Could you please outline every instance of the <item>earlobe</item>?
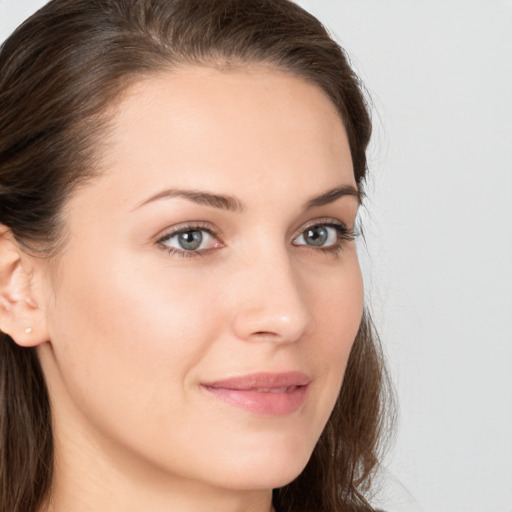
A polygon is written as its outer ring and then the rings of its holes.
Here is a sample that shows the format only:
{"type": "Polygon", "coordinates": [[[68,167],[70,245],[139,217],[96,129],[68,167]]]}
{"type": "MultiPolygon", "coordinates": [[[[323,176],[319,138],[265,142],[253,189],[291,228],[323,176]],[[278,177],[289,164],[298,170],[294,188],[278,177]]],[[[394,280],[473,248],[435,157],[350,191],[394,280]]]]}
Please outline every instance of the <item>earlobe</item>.
{"type": "Polygon", "coordinates": [[[0,330],[9,335],[18,345],[27,347],[39,345],[49,340],[45,317],[32,293],[30,276],[22,261],[23,253],[15,241],[11,231],[0,224],[0,330]]]}

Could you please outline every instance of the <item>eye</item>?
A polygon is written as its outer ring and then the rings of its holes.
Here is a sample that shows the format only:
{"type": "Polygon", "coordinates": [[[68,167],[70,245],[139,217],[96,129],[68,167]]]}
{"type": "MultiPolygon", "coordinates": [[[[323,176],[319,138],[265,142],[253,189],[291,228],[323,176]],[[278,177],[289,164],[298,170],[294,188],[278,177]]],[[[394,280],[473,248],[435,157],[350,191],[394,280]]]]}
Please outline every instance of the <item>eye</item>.
{"type": "Polygon", "coordinates": [[[204,251],[211,249],[222,247],[222,245],[213,233],[208,229],[195,226],[183,226],[175,229],[168,233],[158,240],[158,244],[165,248],[168,252],[185,256],[195,255],[204,251]]]}
{"type": "Polygon", "coordinates": [[[306,227],[299,236],[293,240],[293,244],[298,246],[302,245],[326,250],[340,248],[343,241],[354,239],[354,233],[341,224],[331,222],[327,223],[319,223],[306,227]]]}
{"type": "Polygon", "coordinates": [[[309,227],[298,237],[294,241],[294,245],[307,245],[315,247],[323,247],[333,245],[338,241],[338,232],[333,226],[317,225],[315,226],[309,227]]]}

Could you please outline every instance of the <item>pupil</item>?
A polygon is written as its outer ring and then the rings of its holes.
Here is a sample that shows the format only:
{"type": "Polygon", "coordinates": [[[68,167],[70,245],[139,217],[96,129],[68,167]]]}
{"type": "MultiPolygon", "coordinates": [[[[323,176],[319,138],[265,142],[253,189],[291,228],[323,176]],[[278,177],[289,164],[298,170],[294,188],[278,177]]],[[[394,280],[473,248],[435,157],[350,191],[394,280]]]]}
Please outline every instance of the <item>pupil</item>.
{"type": "Polygon", "coordinates": [[[305,235],[305,241],[310,245],[316,246],[320,246],[324,245],[328,238],[328,233],[326,227],[316,227],[308,229],[305,235]]]}
{"type": "Polygon", "coordinates": [[[203,237],[201,231],[191,231],[179,234],[178,238],[180,246],[186,250],[194,250],[199,248],[202,242],[203,237]]]}

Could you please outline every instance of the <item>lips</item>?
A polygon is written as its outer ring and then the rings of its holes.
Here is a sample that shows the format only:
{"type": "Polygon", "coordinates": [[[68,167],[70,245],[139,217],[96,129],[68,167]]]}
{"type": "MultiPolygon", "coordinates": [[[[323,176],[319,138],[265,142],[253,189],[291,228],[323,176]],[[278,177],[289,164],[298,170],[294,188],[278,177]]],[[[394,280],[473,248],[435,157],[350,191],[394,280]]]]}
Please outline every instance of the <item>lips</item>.
{"type": "Polygon", "coordinates": [[[258,373],[202,384],[202,388],[210,394],[229,404],[255,414],[267,416],[283,416],[297,411],[304,405],[308,388],[310,383],[310,378],[302,372],[287,372],[285,373],[258,373]]]}

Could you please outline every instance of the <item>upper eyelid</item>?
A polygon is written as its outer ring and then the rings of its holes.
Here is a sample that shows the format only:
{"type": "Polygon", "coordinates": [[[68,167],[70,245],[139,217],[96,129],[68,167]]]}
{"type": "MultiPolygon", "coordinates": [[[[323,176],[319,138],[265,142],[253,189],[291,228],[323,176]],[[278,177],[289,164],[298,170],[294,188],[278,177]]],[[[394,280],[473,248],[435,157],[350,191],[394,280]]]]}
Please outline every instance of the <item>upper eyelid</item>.
{"type": "Polygon", "coordinates": [[[210,223],[203,221],[191,221],[189,222],[179,223],[179,224],[169,227],[159,232],[154,238],[158,242],[175,235],[189,231],[195,231],[195,230],[208,232],[211,236],[217,237],[221,236],[219,230],[215,229],[210,223]]]}
{"type": "Polygon", "coordinates": [[[306,229],[309,227],[317,225],[328,224],[336,224],[341,226],[345,226],[345,223],[342,221],[333,217],[323,217],[321,218],[313,219],[310,221],[305,222],[301,227],[306,229]]]}
{"type": "Polygon", "coordinates": [[[349,228],[346,223],[338,219],[331,217],[327,217],[323,218],[317,218],[302,224],[299,228],[295,230],[294,234],[292,235],[292,239],[294,239],[301,235],[307,229],[315,226],[324,225],[331,225],[340,227],[348,230],[349,228]]]}

